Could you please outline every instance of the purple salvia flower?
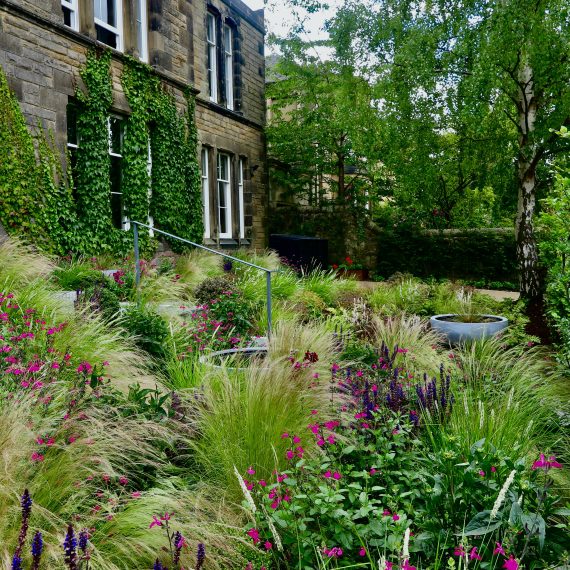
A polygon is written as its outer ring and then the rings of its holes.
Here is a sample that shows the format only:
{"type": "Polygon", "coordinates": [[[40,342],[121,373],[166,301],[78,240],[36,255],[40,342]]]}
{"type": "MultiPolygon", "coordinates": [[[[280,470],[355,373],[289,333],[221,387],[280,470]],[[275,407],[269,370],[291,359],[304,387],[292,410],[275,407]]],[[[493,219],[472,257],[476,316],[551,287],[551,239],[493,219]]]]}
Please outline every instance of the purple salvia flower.
{"type": "Polygon", "coordinates": [[[80,550],[84,553],[86,552],[88,544],[89,534],[87,529],[83,529],[79,534],[79,538],[78,545],[80,550]]]}
{"type": "Polygon", "coordinates": [[[196,570],[201,570],[203,566],[206,557],[206,553],[205,546],[203,543],[199,543],[197,549],[197,555],[196,570]]]}
{"type": "Polygon", "coordinates": [[[22,570],[22,561],[20,557],[16,554],[14,554],[12,561],[11,570],[22,570]]]}
{"type": "Polygon", "coordinates": [[[28,490],[25,489],[20,501],[22,513],[22,519],[20,531],[18,539],[18,545],[13,557],[13,568],[21,568],[21,557],[29,526],[29,521],[32,505],[32,501],[28,490]]]}
{"type": "Polygon", "coordinates": [[[64,563],[68,566],[69,570],[77,570],[77,555],[76,551],[77,547],[77,539],[74,532],[73,526],[69,524],[63,545],[64,553],[64,563]]]}
{"type": "Polygon", "coordinates": [[[174,549],[173,560],[174,568],[179,568],[180,562],[181,551],[184,544],[184,538],[181,533],[178,531],[174,534],[173,539],[174,549]]]}
{"type": "Polygon", "coordinates": [[[153,569],[154,570],[164,570],[164,569],[161,563],[158,558],[157,558],[154,564],[153,569]]]}
{"type": "Polygon", "coordinates": [[[32,564],[30,570],[39,570],[43,548],[43,544],[42,533],[38,531],[34,535],[31,546],[32,564]]]}

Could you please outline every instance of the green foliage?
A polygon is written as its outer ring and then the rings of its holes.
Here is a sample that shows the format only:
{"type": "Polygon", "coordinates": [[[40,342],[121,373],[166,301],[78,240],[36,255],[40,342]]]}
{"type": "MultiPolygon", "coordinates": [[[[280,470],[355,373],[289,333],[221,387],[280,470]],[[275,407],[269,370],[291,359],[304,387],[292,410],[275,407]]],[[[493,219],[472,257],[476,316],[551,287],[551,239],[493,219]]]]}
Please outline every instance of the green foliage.
{"type": "Polygon", "coordinates": [[[144,307],[131,306],[125,313],[122,325],[130,335],[134,337],[135,344],[154,358],[164,358],[167,353],[167,349],[166,340],[169,335],[167,324],[161,316],[144,307]]]}
{"type": "Polygon", "coordinates": [[[76,96],[79,102],[77,121],[78,138],[80,143],[77,153],[77,167],[75,173],[75,181],[77,185],[76,204],[83,242],[79,250],[88,253],[113,252],[125,252],[127,247],[127,235],[112,225],[110,195],[110,170],[111,166],[109,152],[108,124],[109,112],[113,102],[113,93],[111,73],[111,52],[106,50],[101,52],[89,51],[85,66],[79,71],[86,89],[76,88],[76,96]]]}
{"type": "Polygon", "coordinates": [[[458,231],[453,233],[423,233],[404,228],[382,232],[378,238],[381,253],[378,260],[377,271],[380,275],[389,276],[396,272],[409,273],[422,277],[442,277],[450,279],[475,278],[516,281],[517,271],[514,235],[511,231],[481,230],[458,231]]]}
{"type": "Polygon", "coordinates": [[[54,145],[53,140],[48,141],[40,127],[35,137],[29,131],[15,95],[10,91],[4,72],[0,68],[0,114],[3,118],[0,127],[0,221],[9,233],[21,232],[37,245],[50,252],[64,254],[75,246],[77,237],[75,229],[75,213],[69,188],[63,175],[60,162],[53,149],[54,145]]]}
{"type": "Polygon", "coordinates": [[[356,208],[364,206],[365,194],[375,190],[375,162],[378,158],[374,140],[377,135],[377,122],[371,109],[373,94],[370,84],[361,76],[354,74],[351,68],[332,61],[320,62],[311,53],[311,46],[297,39],[278,42],[283,54],[273,71],[279,79],[268,84],[268,97],[271,101],[271,119],[267,130],[268,144],[272,158],[286,167],[272,170],[273,184],[285,190],[285,196],[295,196],[316,205],[332,197],[326,193],[334,192],[339,201],[356,208]]]}
{"type": "Polygon", "coordinates": [[[561,171],[556,177],[554,188],[547,197],[542,200],[543,208],[538,220],[539,233],[540,237],[539,246],[542,266],[547,270],[547,286],[546,290],[547,312],[559,334],[570,316],[570,177],[561,171]]]}
{"type": "MultiPolygon", "coordinates": [[[[150,115],[149,109],[153,83],[148,66],[129,57],[125,64],[121,79],[125,95],[131,109],[126,125],[126,135],[124,139],[122,150],[123,159],[122,186],[124,205],[127,215],[131,219],[146,223],[149,210],[149,202],[150,180],[148,161],[149,129],[150,115]]],[[[141,228],[139,235],[143,250],[148,246],[148,233],[141,228]]]]}
{"type": "MultiPolygon", "coordinates": [[[[155,90],[150,108],[153,119],[150,130],[151,154],[153,158],[153,165],[151,177],[153,191],[150,204],[150,210],[157,227],[175,235],[198,243],[202,240],[203,228],[201,199],[197,158],[197,136],[193,119],[194,109],[194,98],[188,93],[186,118],[183,120],[179,117],[174,97],[159,86],[155,90]]],[[[181,252],[189,248],[175,240],[168,240],[174,251],[181,252]]]]}
{"type": "MultiPolygon", "coordinates": [[[[113,100],[110,50],[90,50],[80,73],[83,85],[76,88],[78,145],[76,169],[64,176],[59,158],[42,132],[34,139],[28,130],[16,99],[9,90],[4,74],[0,74],[0,111],[5,118],[0,129],[0,203],[0,220],[9,232],[22,231],[39,246],[48,251],[63,254],[70,252],[123,254],[132,247],[132,235],[113,226],[111,215],[108,119],[113,100]],[[76,189],[72,195],[72,178],[76,189]]],[[[197,132],[194,120],[195,106],[193,95],[187,94],[184,116],[179,115],[174,96],[166,91],[150,67],[127,57],[121,79],[131,110],[126,126],[122,152],[122,188],[125,212],[128,217],[145,222],[150,212],[159,227],[187,239],[200,242],[203,236],[200,179],[197,158],[197,132]],[[151,135],[153,201],[149,204],[151,181],[148,170],[149,135],[151,135]]],[[[153,245],[145,232],[140,232],[142,249],[151,250],[153,245]]]]}

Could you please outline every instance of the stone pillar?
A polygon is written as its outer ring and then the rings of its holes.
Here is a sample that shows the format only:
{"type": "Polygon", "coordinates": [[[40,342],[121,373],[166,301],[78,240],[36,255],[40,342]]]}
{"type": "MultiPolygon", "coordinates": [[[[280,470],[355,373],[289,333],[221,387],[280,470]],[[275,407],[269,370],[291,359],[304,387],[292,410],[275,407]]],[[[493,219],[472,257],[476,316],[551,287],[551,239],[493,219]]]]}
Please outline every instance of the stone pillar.
{"type": "Polygon", "coordinates": [[[79,0],[79,29],[81,33],[86,35],[93,39],[96,39],[96,31],[94,21],[94,5],[93,0],[79,0]]]}

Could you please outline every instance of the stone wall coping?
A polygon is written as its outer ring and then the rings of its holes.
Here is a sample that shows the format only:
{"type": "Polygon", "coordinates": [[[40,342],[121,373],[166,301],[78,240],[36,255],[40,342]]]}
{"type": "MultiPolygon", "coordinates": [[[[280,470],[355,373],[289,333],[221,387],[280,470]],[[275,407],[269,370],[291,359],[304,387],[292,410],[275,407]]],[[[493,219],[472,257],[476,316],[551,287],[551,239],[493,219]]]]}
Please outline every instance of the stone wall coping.
{"type": "Polygon", "coordinates": [[[241,0],[222,0],[228,7],[238,13],[250,24],[264,35],[266,32],[264,20],[264,9],[254,10],[249,7],[246,3],[241,0]]]}

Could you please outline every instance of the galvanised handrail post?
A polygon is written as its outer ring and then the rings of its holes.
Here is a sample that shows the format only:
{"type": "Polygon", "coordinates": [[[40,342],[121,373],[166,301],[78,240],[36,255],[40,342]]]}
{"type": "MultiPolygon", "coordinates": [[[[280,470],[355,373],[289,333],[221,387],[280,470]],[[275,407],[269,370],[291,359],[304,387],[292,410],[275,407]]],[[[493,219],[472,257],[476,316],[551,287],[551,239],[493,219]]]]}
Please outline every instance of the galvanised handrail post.
{"type": "Polygon", "coordinates": [[[141,274],[140,267],[140,263],[139,240],[137,222],[133,222],[134,244],[135,266],[135,281],[137,293],[137,302],[139,299],[139,290],[141,274]]]}
{"type": "Polygon", "coordinates": [[[144,227],[148,229],[171,238],[191,245],[195,247],[236,262],[256,269],[265,272],[266,276],[266,289],[267,317],[268,321],[267,326],[268,337],[271,335],[272,327],[272,270],[240,259],[178,236],[174,235],[138,221],[129,220],[125,223],[133,224],[134,240],[135,266],[135,280],[138,292],[140,285],[140,257],[138,233],[138,226],[144,227]]]}

